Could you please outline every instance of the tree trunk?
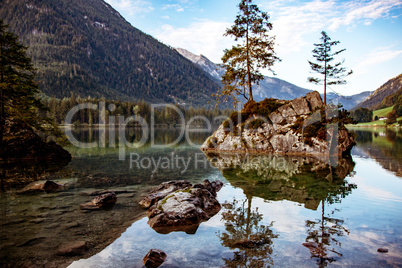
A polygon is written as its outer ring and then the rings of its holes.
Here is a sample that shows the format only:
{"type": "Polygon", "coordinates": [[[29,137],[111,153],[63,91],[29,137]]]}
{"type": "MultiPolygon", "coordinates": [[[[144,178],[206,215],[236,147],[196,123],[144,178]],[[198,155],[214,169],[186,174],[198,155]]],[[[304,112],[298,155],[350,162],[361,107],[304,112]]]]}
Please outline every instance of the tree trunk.
{"type": "Polygon", "coordinates": [[[247,81],[249,93],[249,101],[253,100],[252,88],[251,81],[251,76],[250,63],[250,59],[249,36],[249,20],[248,5],[247,8],[247,21],[246,40],[246,55],[247,73],[247,81]]]}
{"type": "MultiPolygon", "coordinates": [[[[0,109],[0,157],[3,158],[3,150],[4,152],[3,143],[3,139],[5,128],[5,115],[4,98],[4,94],[3,85],[4,81],[3,66],[3,62],[0,62],[0,109]]],[[[0,55],[2,59],[3,49],[3,44],[0,44],[0,55]]]]}
{"type": "Polygon", "coordinates": [[[326,106],[326,94],[327,78],[327,63],[325,60],[325,67],[324,82],[324,106],[326,106]]]}

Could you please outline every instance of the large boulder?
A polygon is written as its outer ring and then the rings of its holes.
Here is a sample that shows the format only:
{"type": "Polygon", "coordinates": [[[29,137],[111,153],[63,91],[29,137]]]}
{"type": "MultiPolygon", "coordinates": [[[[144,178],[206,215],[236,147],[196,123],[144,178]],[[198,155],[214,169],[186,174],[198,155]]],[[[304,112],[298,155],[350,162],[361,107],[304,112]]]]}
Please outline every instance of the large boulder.
{"type": "Polygon", "coordinates": [[[310,105],[310,109],[314,111],[315,109],[323,106],[323,102],[320,95],[317,91],[313,91],[313,92],[308,93],[305,97],[310,105]]]}
{"type": "MultiPolygon", "coordinates": [[[[310,92],[304,97],[297,98],[290,102],[282,103],[277,100],[279,107],[268,114],[266,119],[256,127],[251,124],[245,124],[241,122],[234,126],[235,131],[229,131],[225,129],[223,123],[204,143],[200,148],[205,152],[216,152],[269,153],[315,155],[347,155],[355,144],[354,139],[347,130],[342,127],[338,128],[336,121],[329,121],[338,115],[338,110],[336,107],[326,106],[326,121],[321,122],[321,111],[317,110],[324,105],[318,92],[310,92]],[[318,127],[313,124],[320,124],[318,127]]],[[[262,116],[258,114],[252,114],[249,120],[256,120],[262,116]]]]}
{"type": "MultiPolygon", "coordinates": [[[[219,181],[210,182],[206,179],[202,184],[188,185],[188,187],[179,189],[166,195],[166,185],[178,185],[174,181],[164,183],[155,189],[146,197],[140,202],[142,205],[151,203],[153,204],[148,210],[148,215],[149,219],[148,224],[159,233],[168,233],[174,231],[184,231],[187,233],[195,233],[199,224],[203,221],[207,220],[217,213],[222,208],[216,198],[216,192],[219,191],[223,184],[219,181]],[[161,194],[157,195],[157,189],[161,189],[161,194]],[[163,195],[163,198],[159,198],[163,195]]],[[[179,185],[183,185],[183,181],[179,181],[179,185]]],[[[171,189],[172,187],[167,187],[171,189]]]]}
{"type": "Polygon", "coordinates": [[[192,186],[190,182],[185,180],[182,180],[178,181],[170,181],[161,183],[160,185],[155,188],[145,197],[139,202],[139,205],[144,208],[148,208],[158,201],[164,198],[168,195],[172,193],[178,191],[176,190],[186,189],[192,186]]]}
{"type": "Polygon", "coordinates": [[[297,115],[307,115],[311,110],[308,103],[307,99],[304,97],[299,97],[301,98],[297,98],[292,101],[291,100],[291,104],[293,108],[297,115]]]}

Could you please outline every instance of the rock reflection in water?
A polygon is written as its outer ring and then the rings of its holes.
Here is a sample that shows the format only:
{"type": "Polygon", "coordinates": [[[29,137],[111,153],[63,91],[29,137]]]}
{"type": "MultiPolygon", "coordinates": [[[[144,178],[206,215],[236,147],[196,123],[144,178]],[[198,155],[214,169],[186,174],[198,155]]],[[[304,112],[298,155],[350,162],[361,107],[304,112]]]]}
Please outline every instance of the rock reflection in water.
{"type": "Polygon", "coordinates": [[[342,158],[336,159],[337,165],[333,166],[328,163],[335,163],[329,159],[324,162],[309,156],[258,155],[236,154],[208,154],[207,156],[214,166],[218,167],[224,176],[233,186],[241,188],[248,198],[257,197],[272,201],[287,200],[297,202],[304,205],[308,209],[316,210],[322,200],[330,199],[335,201],[346,194],[354,185],[350,185],[343,179],[348,175],[353,173],[354,163],[351,158],[342,158]]]}
{"type": "Polygon", "coordinates": [[[336,237],[350,233],[343,225],[343,220],[334,218],[335,211],[331,212],[331,217],[325,214],[325,204],[339,203],[344,197],[351,193],[357,186],[345,180],[346,176],[352,175],[355,164],[351,158],[322,159],[306,156],[258,155],[232,154],[208,154],[208,158],[215,166],[219,168],[225,178],[234,186],[242,189],[247,198],[243,203],[235,200],[232,204],[226,204],[223,218],[226,222],[226,232],[221,235],[222,244],[231,248],[237,248],[242,250],[236,252],[233,258],[225,261],[228,267],[236,267],[240,264],[245,267],[263,267],[271,265],[272,239],[278,237],[270,230],[270,226],[259,226],[258,222],[262,219],[262,215],[258,213],[258,208],[251,210],[251,201],[254,196],[273,201],[287,200],[303,204],[308,209],[317,210],[321,202],[322,215],[320,219],[306,221],[307,235],[303,245],[310,250],[311,258],[316,258],[318,266],[322,267],[342,256],[339,249],[341,246],[336,237]],[[245,209],[245,201],[249,202],[245,209]]]}

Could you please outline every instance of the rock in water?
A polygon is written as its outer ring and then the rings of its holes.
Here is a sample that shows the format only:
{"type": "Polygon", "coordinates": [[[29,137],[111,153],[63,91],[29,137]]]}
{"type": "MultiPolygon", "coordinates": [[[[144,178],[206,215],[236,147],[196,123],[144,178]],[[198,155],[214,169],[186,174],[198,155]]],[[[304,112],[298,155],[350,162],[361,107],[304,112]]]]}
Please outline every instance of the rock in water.
{"type": "Polygon", "coordinates": [[[86,241],[76,241],[74,242],[70,242],[60,245],[56,252],[57,255],[66,256],[74,256],[83,255],[87,249],[87,245],[86,241]]]}
{"type": "Polygon", "coordinates": [[[60,191],[63,187],[63,185],[57,183],[49,180],[47,180],[43,186],[42,189],[46,192],[55,192],[60,191]]]}
{"type": "Polygon", "coordinates": [[[145,267],[150,268],[156,268],[160,266],[165,260],[167,256],[166,253],[161,250],[157,249],[151,249],[146,255],[143,259],[143,260],[145,267]]]}
{"type": "Polygon", "coordinates": [[[63,190],[64,186],[53,181],[48,180],[44,182],[40,181],[34,182],[29,184],[19,191],[18,193],[23,194],[27,194],[27,193],[31,194],[47,192],[45,193],[56,192],[63,190]]]}
{"type": "Polygon", "coordinates": [[[101,208],[105,208],[112,207],[114,206],[117,200],[117,197],[115,193],[113,192],[109,192],[111,193],[106,193],[96,197],[92,200],[93,204],[101,208]]]}
{"type": "Polygon", "coordinates": [[[189,181],[181,180],[179,181],[170,181],[161,183],[160,185],[155,188],[144,198],[139,202],[139,205],[145,208],[149,208],[150,207],[156,202],[164,198],[168,195],[176,191],[181,189],[185,189],[191,187],[191,183],[189,181]]]}
{"type": "Polygon", "coordinates": [[[172,231],[184,231],[188,233],[194,233],[201,222],[207,220],[217,213],[221,209],[221,205],[216,199],[216,192],[220,190],[223,184],[219,181],[210,182],[206,180],[201,184],[197,184],[193,186],[187,182],[184,184],[188,187],[172,191],[172,187],[166,187],[166,185],[184,185],[182,180],[178,182],[172,181],[163,183],[152,191],[152,192],[139,203],[144,204],[153,204],[148,210],[148,215],[149,219],[148,224],[159,233],[168,233],[172,231]],[[157,190],[160,189],[160,195],[157,190]]]}
{"type": "Polygon", "coordinates": [[[333,106],[327,106],[325,111],[327,121],[321,121],[321,114],[319,109],[324,105],[318,92],[314,91],[309,93],[304,97],[297,98],[289,102],[278,100],[271,100],[271,104],[264,103],[264,101],[257,104],[259,110],[247,110],[246,104],[243,109],[240,117],[243,122],[232,122],[233,130],[226,125],[231,125],[229,121],[225,121],[203,144],[200,148],[205,152],[221,152],[264,153],[272,153],[302,155],[347,155],[355,144],[354,138],[350,134],[342,125],[338,129],[338,121],[330,119],[338,115],[338,109],[333,106]],[[277,109],[269,106],[279,106],[277,109]]]}
{"type": "Polygon", "coordinates": [[[111,193],[106,193],[98,196],[94,198],[91,202],[85,203],[80,205],[80,209],[85,210],[93,210],[106,209],[104,210],[112,209],[117,201],[117,197],[115,193],[113,192],[109,192],[111,193]]]}

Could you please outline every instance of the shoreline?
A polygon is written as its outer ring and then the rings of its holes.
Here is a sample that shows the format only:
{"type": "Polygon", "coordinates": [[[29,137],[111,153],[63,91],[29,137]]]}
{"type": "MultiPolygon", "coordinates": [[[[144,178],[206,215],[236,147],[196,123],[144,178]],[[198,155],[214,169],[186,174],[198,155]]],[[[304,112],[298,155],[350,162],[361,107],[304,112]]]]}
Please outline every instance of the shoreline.
{"type": "Polygon", "coordinates": [[[378,128],[376,127],[381,128],[398,129],[400,129],[402,126],[393,125],[389,126],[383,125],[360,125],[356,124],[358,125],[345,125],[346,128],[378,128]]]}

